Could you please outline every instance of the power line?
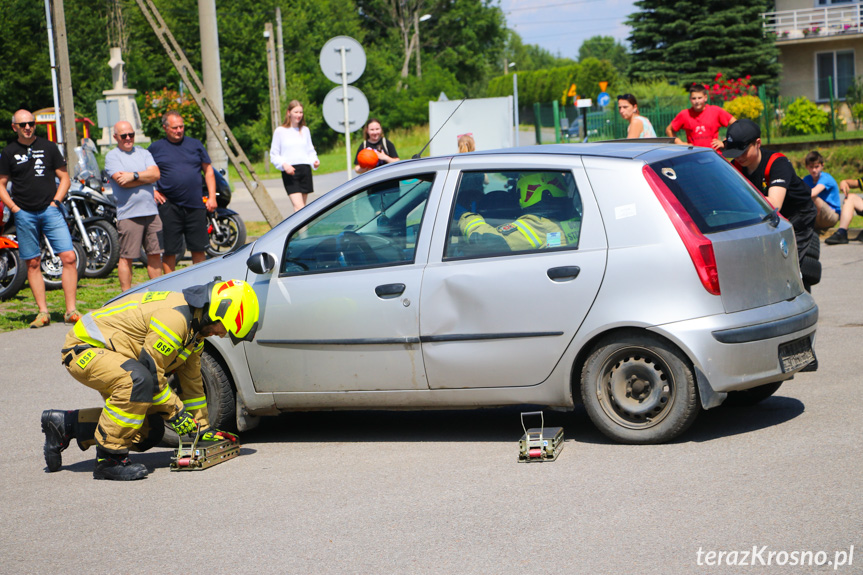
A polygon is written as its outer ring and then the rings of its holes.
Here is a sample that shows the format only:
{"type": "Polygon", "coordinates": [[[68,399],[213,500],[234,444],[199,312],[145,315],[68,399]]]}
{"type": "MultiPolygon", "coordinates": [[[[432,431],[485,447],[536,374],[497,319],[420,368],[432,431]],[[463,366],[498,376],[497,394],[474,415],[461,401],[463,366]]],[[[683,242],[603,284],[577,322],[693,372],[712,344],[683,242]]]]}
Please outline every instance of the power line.
{"type": "Polygon", "coordinates": [[[573,0],[568,2],[562,2],[554,4],[536,6],[532,6],[523,8],[517,8],[505,10],[506,13],[516,12],[518,11],[535,10],[549,8],[563,6],[569,6],[597,2],[604,0],[573,0]]]}

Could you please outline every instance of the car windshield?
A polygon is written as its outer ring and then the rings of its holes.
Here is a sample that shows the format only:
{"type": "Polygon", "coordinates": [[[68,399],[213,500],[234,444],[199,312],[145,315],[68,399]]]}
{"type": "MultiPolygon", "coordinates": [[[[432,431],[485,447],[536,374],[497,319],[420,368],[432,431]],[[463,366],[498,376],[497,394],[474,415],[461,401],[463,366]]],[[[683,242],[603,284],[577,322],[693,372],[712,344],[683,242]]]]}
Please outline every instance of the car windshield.
{"type": "Polygon", "coordinates": [[[707,234],[743,227],[761,222],[773,210],[760,193],[724,159],[714,152],[680,156],[649,164],[681,203],[702,233],[707,234]]]}

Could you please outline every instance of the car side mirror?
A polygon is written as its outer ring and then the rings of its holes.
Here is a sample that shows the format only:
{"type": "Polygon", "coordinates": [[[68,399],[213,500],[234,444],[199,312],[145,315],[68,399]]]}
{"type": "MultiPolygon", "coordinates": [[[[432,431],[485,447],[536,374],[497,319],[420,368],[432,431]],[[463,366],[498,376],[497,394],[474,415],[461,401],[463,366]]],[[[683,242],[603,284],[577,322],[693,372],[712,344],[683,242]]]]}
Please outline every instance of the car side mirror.
{"type": "Polygon", "coordinates": [[[253,272],[258,275],[262,275],[270,272],[275,267],[276,261],[274,256],[266,252],[262,252],[260,253],[254,254],[249,257],[246,262],[247,267],[253,272]]]}

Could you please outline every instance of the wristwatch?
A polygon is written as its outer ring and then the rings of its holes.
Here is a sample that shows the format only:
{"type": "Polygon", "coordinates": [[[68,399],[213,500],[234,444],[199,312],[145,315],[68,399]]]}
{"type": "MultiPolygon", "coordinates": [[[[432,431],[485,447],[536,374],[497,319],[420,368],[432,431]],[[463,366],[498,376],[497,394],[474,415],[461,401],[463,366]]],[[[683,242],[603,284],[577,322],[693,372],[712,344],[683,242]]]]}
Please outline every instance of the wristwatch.
{"type": "Polygon", "coordinates": [[[137,172],[133,172],[133,178],[136,182],[139,178],[139,173],[137,172]]]}

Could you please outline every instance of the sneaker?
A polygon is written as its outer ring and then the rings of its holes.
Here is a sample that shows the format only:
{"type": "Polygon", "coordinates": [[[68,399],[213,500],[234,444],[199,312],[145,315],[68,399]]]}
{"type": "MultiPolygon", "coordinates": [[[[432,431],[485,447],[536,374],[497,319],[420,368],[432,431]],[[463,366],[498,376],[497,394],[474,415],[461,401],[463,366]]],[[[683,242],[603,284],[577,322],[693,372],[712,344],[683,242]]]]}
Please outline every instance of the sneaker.
{"type": "Polygon", "coordinates": [[[147,469],[143,464],[137,463],[132,463],[126,455],[121,460],[108,456],[97,456],[96,462],[93,474],[94,479],[101,479],[123,481],[128,481],[144,479],[149,473],[147,469]]]}
{"type": "Polygon", "coordinates": [[[64,316],[64,322],[67,324],[74,324],[81,319],[81,313],[76,310],[70,311],[72,312],[67,312],[64,316]]]}
{"type": "Polygon", "coordinates": [[[861,231],[857,236],[855,239],[855,241],[863,242],[863,231],[861,231]]]}
{"type": "Polygon", "coordinates": [[[45,435],[45,441],[43,449],[45,461],[49,472],[55,472],[61,468],[62,464],[62,459],[61,452],[69,446],[71,436],[68,432],[66,424],[66,412],[59,410],[46,410],[42,412],[41,423],[42,430],[45,435]]]}
{"type": "Polygon", "coordinates": [[[39,312],[34,320],[30,324],[30,328],[40,328],[46,326],[50,324],[50,314],[47,312],[39,312]]]}
{"type": "Polygon", "coordinates": [[[825,243],[829,245],[844,244],[848,244],[847,230],[839,228],[836,232],[825,240],[825,243]]]}

